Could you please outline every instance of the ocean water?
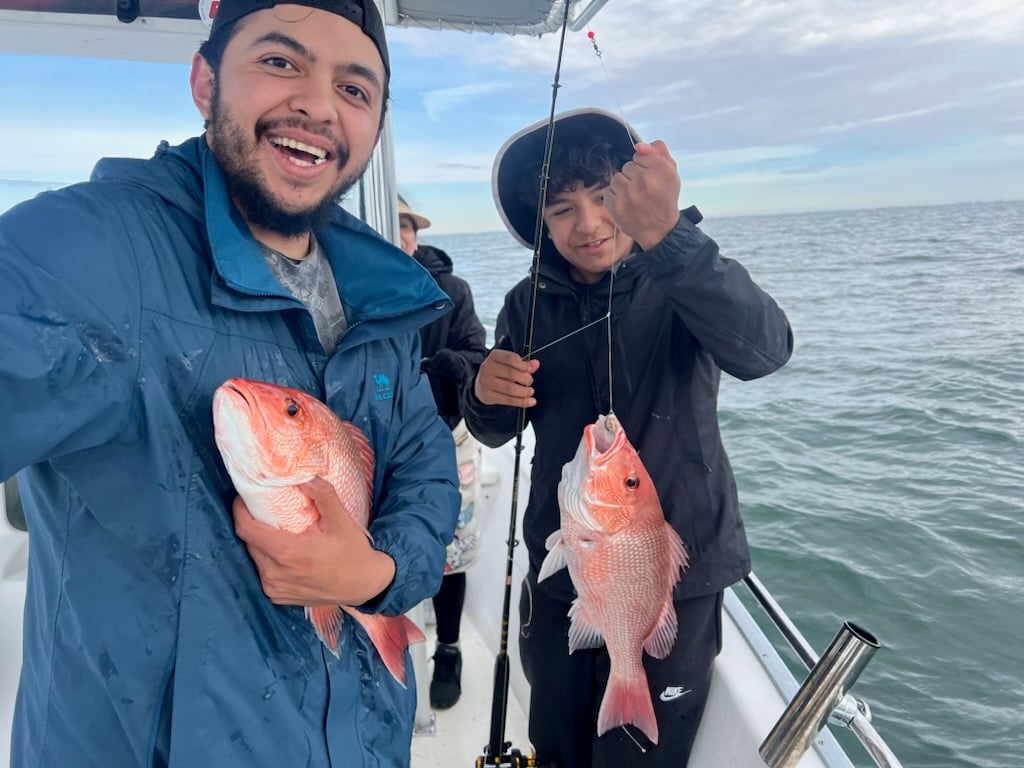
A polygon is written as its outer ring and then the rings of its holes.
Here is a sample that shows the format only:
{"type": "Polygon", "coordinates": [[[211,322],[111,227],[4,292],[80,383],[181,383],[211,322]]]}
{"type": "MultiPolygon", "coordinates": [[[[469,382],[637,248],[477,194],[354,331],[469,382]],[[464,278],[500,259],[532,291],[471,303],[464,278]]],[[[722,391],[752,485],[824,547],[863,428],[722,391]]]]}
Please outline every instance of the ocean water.
{"type": "MultiPolygon", "coordinates": [[[[738,259],[784,308],[794,327],[796,346],[791,362],[774,375],[750,383],[722,377],[720,413],[725,443],[735,469],[756,571],[817,651],[821,654],[846,619],[872,632],[882,644],[852,690],[871,705],[874,725],[908,768],[1020,768],[1024,759],[1024,201],[848,212],[726,218],[702,224],[727,256],[738,259]]],[[[446,249],[473,288],[480,318],[492,326],[506,290],[528,270],[531,254],[503,233],[431,237],[424,231],[420,240],[446,249]]],[[[872,765],[854,738],[840,731],[839,737],[857,765],[872,765]]]]}
{"type": "MultiPolygon", "coordinates": [[[[874,724],[907,768],[1019,768],[1024,765],[1024,284],[1024,201],[946,206],[727,218],[703,222],[726,256],[739,260],[785,309],[794,327],[796,348],[791,362],[774,375],[750,383],[723,377],[719,407],[725,443],[734,466],[756,572],[820,654],[846,619],[872,632],[882,645],[852,690],[871,705],[874,724]]],[[[504,232],[435,236],[426,230],[420,240],[444,248],[473,288],[479,316],[492,328],[505,293],[529,268],[531,254],[504,232]]],[[[0,183],[0,211],[51,184],[0,183]]],[[[857,766],[873,765],[850,735],[836,732],[857,766]]],[[[788,658],[799,680],[804,675],[794,658],[788,658]]]]}

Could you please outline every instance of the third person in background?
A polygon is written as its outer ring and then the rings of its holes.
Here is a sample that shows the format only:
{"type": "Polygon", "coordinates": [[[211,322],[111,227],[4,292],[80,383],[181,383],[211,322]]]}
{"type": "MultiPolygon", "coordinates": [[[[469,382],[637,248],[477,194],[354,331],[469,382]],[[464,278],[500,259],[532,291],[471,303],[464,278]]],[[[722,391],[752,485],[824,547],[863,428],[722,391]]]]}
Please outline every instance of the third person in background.
{"type": "Polygon", "coordinates": [[[459,643],[461,620],[466,590],[466,569],[474,562],[479,546],[479,518],[476,512],[475,496],[479,485],[480,447],[466,427],[461,414],[460,390],[471,381],[487,352],[486,332],[476,314],[470,284],[454,274],[451,258],[442,249],[418,243],[418,231],[430,227],[429,219],[412,211],[403,197],[398,196],[401,248],[427,270],[453,302],[454,311],[421,329],[422,359],[421,369],[428,377],[440,416],[454,433],[462,499],[459,519],[453,541],[448,545],[445,572],[441,587],[433,599],[437,638],[429,702],[434,709],[451,708],[460,699],[462,657],[459,643]]]}

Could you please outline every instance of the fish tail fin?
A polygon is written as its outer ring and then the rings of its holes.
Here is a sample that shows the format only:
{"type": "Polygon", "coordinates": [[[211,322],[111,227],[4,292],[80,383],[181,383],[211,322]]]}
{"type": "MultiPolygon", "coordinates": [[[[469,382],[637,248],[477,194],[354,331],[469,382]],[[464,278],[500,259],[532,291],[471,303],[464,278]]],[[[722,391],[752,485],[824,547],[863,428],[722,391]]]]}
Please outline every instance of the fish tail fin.
{"type": "Polygon", "coordinates": [[[642,731],[653,744],[657,744],[659,733],[647,680],[644,674],[632,677],[617,675],[613,672],[609,680],[598,715],[597,733],[599,737],[614,727],[630,724],[642,731]]]}
{"type": "Polygon", "coordinates": [[[335,605],[321,605],[323,606],[305,607],[305,615],[315,629],[318,636],[327,648],[332,652],[336,658],[339,654],[339,639],[342,617],[341,609],[335,605]]]}
{"type": "Polygon", "coordinates": [[[386,616],[379,614],[368,614],[346,606],[345,611],[353,616],[366,632],[389,672],[403,687],[407,687],[407,679],[405,659],[405,652],[409,645],[425,641],[425,635],[415,623],[405,616],[386,616]]]}

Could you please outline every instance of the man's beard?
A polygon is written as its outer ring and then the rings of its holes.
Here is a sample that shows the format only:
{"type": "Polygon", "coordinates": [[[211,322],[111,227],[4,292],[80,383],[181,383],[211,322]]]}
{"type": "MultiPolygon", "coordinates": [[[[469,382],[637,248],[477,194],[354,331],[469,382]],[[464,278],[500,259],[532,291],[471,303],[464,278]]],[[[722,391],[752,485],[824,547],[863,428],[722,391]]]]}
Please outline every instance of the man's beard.
{"type": "MultiPolygon", "coordinates": [[[[269,189],[256,163],[249,159],[250,150],[271,127],[299,127],[308,132],[330,138],[300,119],[276,121],[272,124],[256,123],[253,145],[249,145],[242,128],[233,120],[229,111],[225,109],[215,87],[212,97],[210,121],[207,130],[212,139],[210,146],[224,172],[230,196],[250,225],[288,237],[297,237],[307,233],[321,231],[331,219],[342,198],[358,181],[369,163],[369,158],[358,171],[342,178],[336,186],[318,202],[304,209],[296,211],[285,210],[269,189]]],[[[343,166],[349,161],[348,149],[331,139],[333,157],[331,161],[343,166]]]]}

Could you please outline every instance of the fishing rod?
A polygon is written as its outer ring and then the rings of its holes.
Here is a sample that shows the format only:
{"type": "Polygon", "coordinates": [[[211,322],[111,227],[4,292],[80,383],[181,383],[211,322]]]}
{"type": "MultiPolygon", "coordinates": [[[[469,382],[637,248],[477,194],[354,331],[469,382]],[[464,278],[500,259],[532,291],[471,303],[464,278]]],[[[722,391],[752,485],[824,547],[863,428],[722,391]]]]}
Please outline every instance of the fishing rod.
{"type": "MultiPolygon", "coordinates": [[[[513,574],[514,551],[518,543],[516,536],[521,459],[524,448],[523,437],[526,426],[526,407],[521,407],[518,414],[511,498],[510,520],[506,554],[506,566],[499,650],[495,662],[489,742],[484,746],[484,754],[476,758],[476,768],[488,766],[509,766],[513,768],[523,768],[536,766],[534,754],[525,755],[505,740],[510,668],[508,650],[509,622],[513,574]]],[[[550,160],[553,148],[556,104],[571,0],[565,0],[557,58],[552,87],[552,94],[540,180],[540,191],[536,217],[531,273],[531,290],[529,310],[529,322],[524,359],[531,359],[540,267],[540,255],[543,232],[543,212],[546,201],[550,160]]]]}

